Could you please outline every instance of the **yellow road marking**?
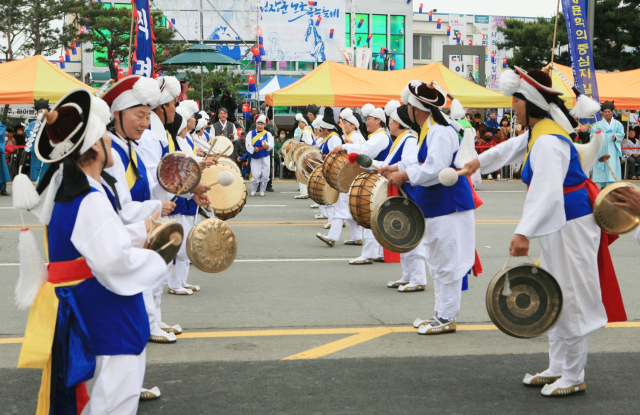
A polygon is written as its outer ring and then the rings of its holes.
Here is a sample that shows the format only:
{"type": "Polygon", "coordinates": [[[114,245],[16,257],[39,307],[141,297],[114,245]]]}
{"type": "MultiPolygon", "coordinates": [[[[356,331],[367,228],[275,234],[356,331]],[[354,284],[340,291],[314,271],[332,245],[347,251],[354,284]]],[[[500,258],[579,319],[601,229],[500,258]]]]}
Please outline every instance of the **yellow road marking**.
{"type": "MultiPolygon", "coordinates": [[[[416,329],[410,326],[385,326],[383,327],[366,327],[344,328],[312,329],[284,329],[262,330],[218,331],[220,332],[185,332],[178,337],[184,339],[225,338],[250,337],[296,336],[324,335],[347,334],[380,334],[416,332],[416,329]]],[[[499,330],[492,324],[466,324],[457,326],[457,331],[490,331],[499,330]]],[[[610,323],[605,326],[608,328],[640,328],[640,322],[620,322],[616,323],[610,323]]],[[[17,344],[22,343],[23,339],[21,336],[16,338],[0,338],[0,344],[17,344]]]]}
{"type": "Polygon", "coordinates": [[[365,342],[388,334],[383,332],[377,333],[361,333],[314,348],[300,353],[289,356],[281,360],[316,359],[339,351],[365,342]]]}
{"type": "MultiPolygon", "coordinates": [[[[227,222],[233,227],[259,227],[282,226],[303,226],[324,225],[326,222],[319,220],[308,221],[272,221],[238,222],[227,222]]],[[[476,220],[476,225],[515,225],[519,224],[519,220],[476,220]]],[[[18,230],[22,229],[22,225],[16,224],[11,224],[9,225],[0,225],[0,230],[18,230]]],[[[44,229],[44,225],[40,224],[28,224],[27,227],[31,229],[44,229]]]]}

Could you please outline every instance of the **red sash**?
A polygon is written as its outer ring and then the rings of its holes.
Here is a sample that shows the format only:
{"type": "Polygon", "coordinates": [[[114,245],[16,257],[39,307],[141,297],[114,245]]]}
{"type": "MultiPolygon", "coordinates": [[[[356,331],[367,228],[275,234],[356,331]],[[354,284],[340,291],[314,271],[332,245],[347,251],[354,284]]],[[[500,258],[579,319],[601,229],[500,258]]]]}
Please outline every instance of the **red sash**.
{"type": "MultiPolygon", "coordinates": [[[[611,258],[608,246],[616,240],[619,236],[606,233],[605,231],[601,231],[601,235],[600,244],[598,252],[598,264],[600,284],[602,296],[602,301],[606,310],[609,322],[628,321],[616,275],[611,258]]],[[[586,187],[592,206],[600,190],[591,179],[587,179],[583,187],[586,187]]]]}
{"type": "Polygon", "coordinates": [[[48,275],[49,273],[48,281],[54,284],[94,278],[92,272],[84,258],[80,258],[75,260],[69,261],[52,262],[48,264],[48,275]]]}

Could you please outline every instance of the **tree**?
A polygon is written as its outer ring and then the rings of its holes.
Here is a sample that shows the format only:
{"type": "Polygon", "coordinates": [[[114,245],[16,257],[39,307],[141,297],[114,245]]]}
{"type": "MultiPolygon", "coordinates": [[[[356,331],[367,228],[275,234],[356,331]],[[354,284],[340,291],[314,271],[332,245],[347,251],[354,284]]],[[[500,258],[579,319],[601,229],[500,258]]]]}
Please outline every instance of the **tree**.
{"type": "MultiPolygon", "coordinates": [[[[5,56],[5,61],[9,61],[14,60],[21,48],[14,44],[26,30],[25,19],[23,11],[25,3],[23,0],[0,0],[0,12],[5,18],[0,20],[0,33],[3,39],[6,39],[6,48],[3,47],[2,52],[5,56]]],[[[2,122],[6,124],[9,107],[8,104],[4,106],[2,113],[2,122]]]]}
{"type": "MultiPolygon", "coordinates": [[[[640,12],[640,0],[596,0],[594,17],[593,54],[595,69],[611,71],[636,69],[640,67],[640,21],[637,17],[640,12]]],[[[511,65],[517,65],[527,69],[541,68],[550,62],[553,36],[554,19],[548,20],[540,18],[536,21],[529,23],[513,19],[505,19],[506,27],[497,29],[505,35],[505,42],[496,45],[500,49],[511,49],[515,55],[507,61],[511,65]]],[[[556,48],[560,47],[563,52],[554,60],[559,63],[569,64],[567,29],[562,14],[558,21],[556,48]]]]}
{"type": "MultiPolygon", "coordinates": [[[[215,70],[212,70],[204,74],[204,93],[205,101],[214,96],[214,89],[219,95],[220,91],[229,91],[232,97],[237,100],[237,93],[243,83],[243,77],[239,74],[235,73],[227,67],[222,67],[215,70]]],[[[187,92],[187,98],[200,101],[200,70],[187,72],[184,79],[188,82],[189,88],[187,92]]]]}
{"type": "Polygon", "coordinates": [[[27,23],[27,30],[25,42],[23,48],[34,55],[53,54],[62,47],[68,49],[68,44],[61,43],[64,29],[53,27],[52,23],[63,19],[68,10],[84,5],[84,0],[31,0],[26,3],[24,12],[27,23]]]}
{"type": "MultiPolygon", "coordinates": [[[[527,69],[540,69],[549,63],[551,59],[555,19],[549,20],[540,17],[537,21],[529,23],[515,19],[505,19],[505,27],[499,27],[497,30],[505,35],[505,42],[497,44],[498,49],[509,49],[513,51],[513,57],[507,60],[510,66],[518,66],[527,69]]],[[[560,46],[568,44],[568,37],[564,19],[561,15],[558,21],[558,29],[556,41],[556,54],[560,46]]],[[[568,54],[565,50],[558,57],[557,53],[554,61],[566,65],[568,62],[568,54]]]]}
{"type": "MultiPolygon", "coordinates": [[[[69,11],[75,16],[75,23],[69,26],[64,41],[68,44],[78,37],[82,43],[92,43],[91,47],[87,48],[85,52],[92,52],[96,51],[106,55],[96,58],[98,62],[108,66],[112,79],[117,79],[117,69],[115,65],[116,59],[122,66],[128,66],[130,47],[130,37],[132,25],[132,9],[123,7],[119,8],[110,8],[104,7],[104,3],[94,2],[96,3],[83,4],[73,8],[69,11]],[[91,28],[83,33],[77,33],[77,27],[86,25],[91,28]]],[[[165,28],[160,23],[164,21],[161,12],[151,12],[152,26],[156,38],[155,42],[157,50],[159,45],[172,44],[174,32],[165,28]]],[[[156,59],[159,58],[160,53],[156,53],[156,59]]]]}

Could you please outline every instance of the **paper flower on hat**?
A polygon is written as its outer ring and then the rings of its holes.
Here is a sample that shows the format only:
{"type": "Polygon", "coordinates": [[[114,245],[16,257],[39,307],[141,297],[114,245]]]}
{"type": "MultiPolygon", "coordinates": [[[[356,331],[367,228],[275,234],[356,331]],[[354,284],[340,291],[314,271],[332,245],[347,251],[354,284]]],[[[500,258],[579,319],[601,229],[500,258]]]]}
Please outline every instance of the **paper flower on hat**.
{"type": "Polygon", "coordinates": [[[360,124],[358,120],[355,116],[352,109],[348,108],[344,108],[340,113],[340,118],[354,125],[358,128],[360,124]]]}
{"type": "Polygon", "coordinates": [[[206,114],[208,113],[204,111],[200,111],[199,113],[203,119],[207,120],[207,122],[210,118],[209,114],[206,114]]]}
{"type": "Polygon", "coordinates": [[[193,100],[186,100],[181,102],[180,103],[178,107],[179,108],[183,108],[185,109],[192,115],[198,112],[199,110],[198,104],[193,100]]]}
{"type": "Polygon", "coordinates": [[[194,130],[198,131],[202,130],[207,124],[207,121],[204,119],[202,118],[197,122],[196,129],[194,130]]]}
{"type": "Polygon", "coordinates": [[[189,119],[189,118],[193,116],[193,112],[191,112],[189,108],[185,106],[184,106],[182,102],[176,109],[176,113],[178,113],[185,121],[189,119]]]}
{"type": "Polygon", "coordinates": [[[111,117],[110,109],[106,102],[100,98],[94,96],[92,100],[92,113],[98,116],[98,118],[106,125],[110,123],[111,117]]]}
{"type": "Polygon", "coordinates": [[[153,79],[144,77],[140,77],[137,82],[133,85],[132,90],[133,94],[138,101],[147,106],[152,105],[159,99],[160,95],[158,89],[156,85],[154,85],[155,81],[153,79]]]}
{"type": "Polygon", "coordinates": [[[362,114],[365,118],[369,116],[369,115],[375,108],[376,107],[372,104],[367,104],[363,106],[361,110],[362,114]]]}
{"type": "Polygon", "coordinates": [[[295,118],[297,122],[304,121],[305,121],[303,115],[301,113],[297,113],[295,116],[295,118]]]}
{"type": "Polygon", "coordinates": [[[179,95],[181,91],[181,87],[179,82],[176,77],[168,76],[164,76],[156,79],[157,85],[160,89],[160,96],[156,103],[156,106],[162,105],[167,103],[174,99],[179,95]]]}
{"type": "Polygon", "coordinates": [[[390,117],[393,112],[399,107],[401,106],[401,105],[400,101],[394,100],[390,100],[386,105],[384,110],[386,115],[390,117]]]}
{"type": "Polygon", "coordinates": [[[509,69],[501,74],[499,80],[500,88],[504,96],[511,96],[515,93],[519,86],[520,82],[520,76],[513,70],[509,69]]]}

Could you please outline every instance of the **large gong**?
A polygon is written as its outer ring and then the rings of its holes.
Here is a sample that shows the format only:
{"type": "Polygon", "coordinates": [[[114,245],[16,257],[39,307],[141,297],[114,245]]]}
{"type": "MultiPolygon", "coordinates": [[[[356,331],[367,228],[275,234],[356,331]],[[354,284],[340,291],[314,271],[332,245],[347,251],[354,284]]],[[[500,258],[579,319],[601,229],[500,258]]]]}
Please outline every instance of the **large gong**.
{"type": "Polygon", "coordinates": [[[511,336],[519,338],[532,338],[543,334],[553,327],[559,318],[562,310],[563,300],[561,288],[556,280],[549,272],[534,264],[529,263],[506,268],[499,272],[492,280],[487,290],[486,299],[487,310],[492,321],[500,330],[511,336]],[[508,288],[505,290],[506,277],[509,281],[508,288]]]}
{"type": "Polygon", "coordinates": [[[377,241],[384,247],[396,253],[404,253],[409,252],[415,248],[422,240],[425,230],[425,222],[422,212],[416,203],[409,199],[402,197],[390,197],[374,209],[370,222],[372,231],[377,241]]]}
{"type": "Polygon", "coordinates": [[[593,211],[596,222],[600,228],[609,233],[618,235],[630,232],[636,228],[640,223],[640,217],[627,208],[615,206],[611,203],[620,201],[618,197],[612,192],[620,188],[625,187],[638,188],[632,184],[627,182],[617,182],[606,187],[599,193],[594,203],[593,211]]]}

